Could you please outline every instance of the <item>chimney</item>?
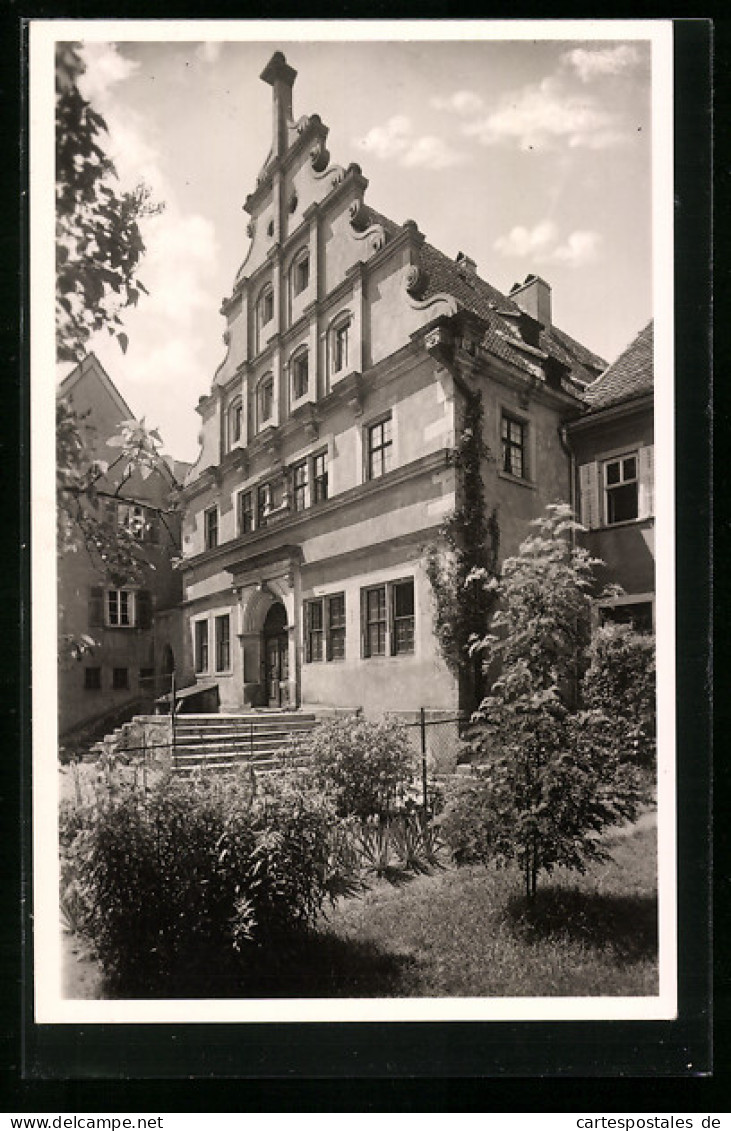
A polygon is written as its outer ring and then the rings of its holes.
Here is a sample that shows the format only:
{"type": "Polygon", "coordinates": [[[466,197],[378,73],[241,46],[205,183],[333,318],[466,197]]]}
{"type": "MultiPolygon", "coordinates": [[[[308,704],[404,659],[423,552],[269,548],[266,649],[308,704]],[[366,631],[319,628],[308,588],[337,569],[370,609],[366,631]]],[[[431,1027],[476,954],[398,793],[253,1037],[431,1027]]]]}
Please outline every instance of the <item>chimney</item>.
{"type": "Polygon", "coordinates": [[[476,262],[461,251],[456,256],[455,262],[461,273],[465,275],[476,275],[476,262]]]}
{"type": "Polygon", "coordinates": [[[287,126],[292,120],[292,90],[297,72],[287,64],[283,52],[276,51],[260,75],[262,80],[272,86],[273,93],[272,134],[272,154],[276,157],[282,156],[287,151],[287,126]]]}
{"type": "Polygon", "coordinates": [[[551,304],[551,288],[543,279],[535,275],[529,274],[522,284],[515,283],[510,292],[510,297],[522,310],[540,323],[544,328],[549,329],[552,323],[551,304]]]}

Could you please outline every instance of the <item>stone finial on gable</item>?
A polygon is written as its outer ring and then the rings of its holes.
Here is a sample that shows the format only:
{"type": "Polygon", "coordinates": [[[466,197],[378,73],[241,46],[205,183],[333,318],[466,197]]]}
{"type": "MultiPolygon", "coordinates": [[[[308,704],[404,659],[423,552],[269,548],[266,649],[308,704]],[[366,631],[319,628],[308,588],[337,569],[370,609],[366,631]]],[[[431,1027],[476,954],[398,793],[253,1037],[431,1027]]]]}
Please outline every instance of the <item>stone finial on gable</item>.
{"type": "Polygon", "coordinates": [[[281,157],[286,151],[288,144],[288,128],[292,123],[293,116],[292,103],[292,90],[297,73],[287,62],[283,52],[277,51],[272,56],[260,76],[262,80],[272,86],[273,95],[272,110],[272,156],[281,157]]]}

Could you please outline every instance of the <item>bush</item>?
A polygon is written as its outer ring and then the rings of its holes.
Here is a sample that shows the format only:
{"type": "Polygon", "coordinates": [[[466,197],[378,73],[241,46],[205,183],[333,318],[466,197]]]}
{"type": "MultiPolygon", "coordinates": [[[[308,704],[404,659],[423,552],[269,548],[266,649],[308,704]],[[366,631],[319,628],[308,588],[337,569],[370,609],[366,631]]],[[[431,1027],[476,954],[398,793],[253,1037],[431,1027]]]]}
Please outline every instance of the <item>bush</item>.
{"type": "Polygon", "coordinates": [[[295,761],[306,760],[317,786],[332,798],[337,814],[342,817],[353,816],[362,819],[387,814],[403,803],[408,794],[414,775],[414,753],[405,727],[397,721],[388,718],[376,723],[361,717],[349,716],[323,722],[302,736],[292,740],[289,754],[295,761]]]}
{"type": "Polygon", "coordinates": [[[79,930],[90,940],[113,987],[142,992],[165,987],[168,992],[183,992],[200,973],[230,970],[245,962],[247,947],[267,944],[302,925],[311,923],[330,894],[334,880],[329,845],[334,812],[326,799],[292,772],[257,780],[256,786],[239,776],[203,777],[189,781],[165,777],[146,794],[132,785],[86,812],[86,823],[67,848],[64,881],[74,897],[74,917],[79,930]]]}
{"type": "Polygon", "coordinates": [[[624,724],[626,756],[644,767],[654,767],[656,747],[656,673],[654,637],[634,631],[630,625],[610,623],[595,633],[589,652],[590,664],[583,681],[582,696],[584,704],[590,709],[611,709],[614,716],[624,724]]]}

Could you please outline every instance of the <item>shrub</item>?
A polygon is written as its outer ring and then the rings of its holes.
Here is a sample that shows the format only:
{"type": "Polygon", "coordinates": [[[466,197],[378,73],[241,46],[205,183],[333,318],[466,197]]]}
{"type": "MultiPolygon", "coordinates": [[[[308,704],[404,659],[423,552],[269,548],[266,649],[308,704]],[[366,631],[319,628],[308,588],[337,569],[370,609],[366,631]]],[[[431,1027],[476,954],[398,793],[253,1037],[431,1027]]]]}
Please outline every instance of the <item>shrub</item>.
{"type": "Polygon", "coordinates": [[[649,768],[654,767],[656,747],[656,673],[654,637],[634,631],[630,625],[609,624],[596,632],[589,650],[590,664],[583,681],[582,696],[585,706],[590,709],[610,709],[617,720],[623,724],[626,756],[641,765],[649,768]]]}
{"type": "MultiPolygon", "coordinates": [[[[585,710],[580,699],[590,661],[590,616],[596,561],[572,540],[577,525],[567,504],[550,504],[514,557],[504,561],[500,580],[488,579],[484,583],[501,601],[489,634],[474,643],[474,648],[498,675],[479,709],[475,746],[481,763],[478,781],[453,795],[442,822],[457,858],[516,862],[523,873],[527,900],[535,898],[538,875],[561,866],[584,872],[587,863],[604,857],[599,835],[605,827],[635,816],[641,795],[638,768],[626,760],[626,726],[616,711],[616,700],[598,689],[585,710]]],[[[605,670],[597,658],[597,672],[605,670]]]]}
{"type": "Polygon", "coordinates": [[[332,798],[338,815],[344,817],[353,816],[363,819],[389,813],[406,799],[413,777],[415,760],[413,751],[405,726],[390,717],[378,722],[360,717],[350,716],[326,721],[291,742],[289,756],[296,761],[306,760],[317,786],[332,798]]]}
{"type": "Polygon", "coordinates": [[[236,968],[253,944],[265,945],[300,926],[311,923],[329,896],[334,879],[329,844],[334,812],[326,798],[290,772],[256,782],[236,776],[202,777],[190,781],[162,778],[146,795],[133,786],[110,796],[87,814],[86,824],[67,848],[64,880],[74,897],[74,916],[81,932],[89,938],[112,984],[129,992],[166,988],[169,993],[189,988],[191,976],[236,968]]]}

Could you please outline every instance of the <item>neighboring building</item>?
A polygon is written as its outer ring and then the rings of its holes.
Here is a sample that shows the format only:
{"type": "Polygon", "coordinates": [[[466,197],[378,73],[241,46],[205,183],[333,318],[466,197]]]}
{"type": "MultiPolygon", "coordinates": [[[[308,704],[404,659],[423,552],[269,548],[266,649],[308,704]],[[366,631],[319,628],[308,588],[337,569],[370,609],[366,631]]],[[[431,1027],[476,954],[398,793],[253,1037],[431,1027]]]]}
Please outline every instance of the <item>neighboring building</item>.
{"type": "Polygon", "coordinates": [[[483,467],[488,505],[498,507],[502,556],[516,550],[529,522],[547,503],[570,497],[571,468],[560,427],[581,412],[581,391],[601,374],[606,363],[552,325],[550,286],[533,275],[506,297],[481,279],[472,260],[461,254],[453,261],[428,244],[412,220],[396,225],[365,204],[366,179],[357,165],[333,165],[326,147],[327,130],[318,116],[292,118],[292,90],[296,73],[277,52],[260,76],[273,91],[273,145],[246,205],[251,245],[225,303],[227,353],[197,409],[202,419],[201,452],[183,488],[183,578],[189,661],[200,682],[217,681],[223,708],[290,704],[360,706],[369,712],[458,707],[458,690],[438,651],[432,627],[432,593],[425,573],[424,552],[459,497],[458,474],[450,458],[460,432],[467,393],[482,393],[486,441],[496,458],[483,467]]]}
{"type": "Polygon", "coordinates": [[[182,668],[180,573],[173,570],[172,560],[180,551],[180,519],[170,509],[171,493],[190,466],[162,458],[146,478],[139,468],[126,475],[127,462],[108,441],[119,434],[119,425],[134,416],[94,354],[88,355],[59,385],[57,392],[74,409],[87,450],[110,468],[97,482],[100,511],[108,520],[126,526],[140,545],[141,556],[148,564],[141,583],[118,586],[110,581],[97,555],[91,554],[80,540],[74,552],[61,552],[58,561],[59,651],[59,732],[61,737],[119,714],[126,708],[150,709],[156,695],[167,689],[173,667],[182,668]],[[91,652],[74,661],[68,643],[85,635],[95,642],[91,652]]]}
{"type": "Polygon", "coordinates": [[[567,428],[578,469],[579,512],[588,531],[583,540],[590,552],[606,564],[598,572],[599,583],[616,582],[625,591],[623,596],[599,602],[600,619],[627,620],[644,630],[654,629],[655,607],[654,427],[653,399],[654,387],[653,323],[648,324],[613,364],[584,392],[589,411],[567,428]]]}

